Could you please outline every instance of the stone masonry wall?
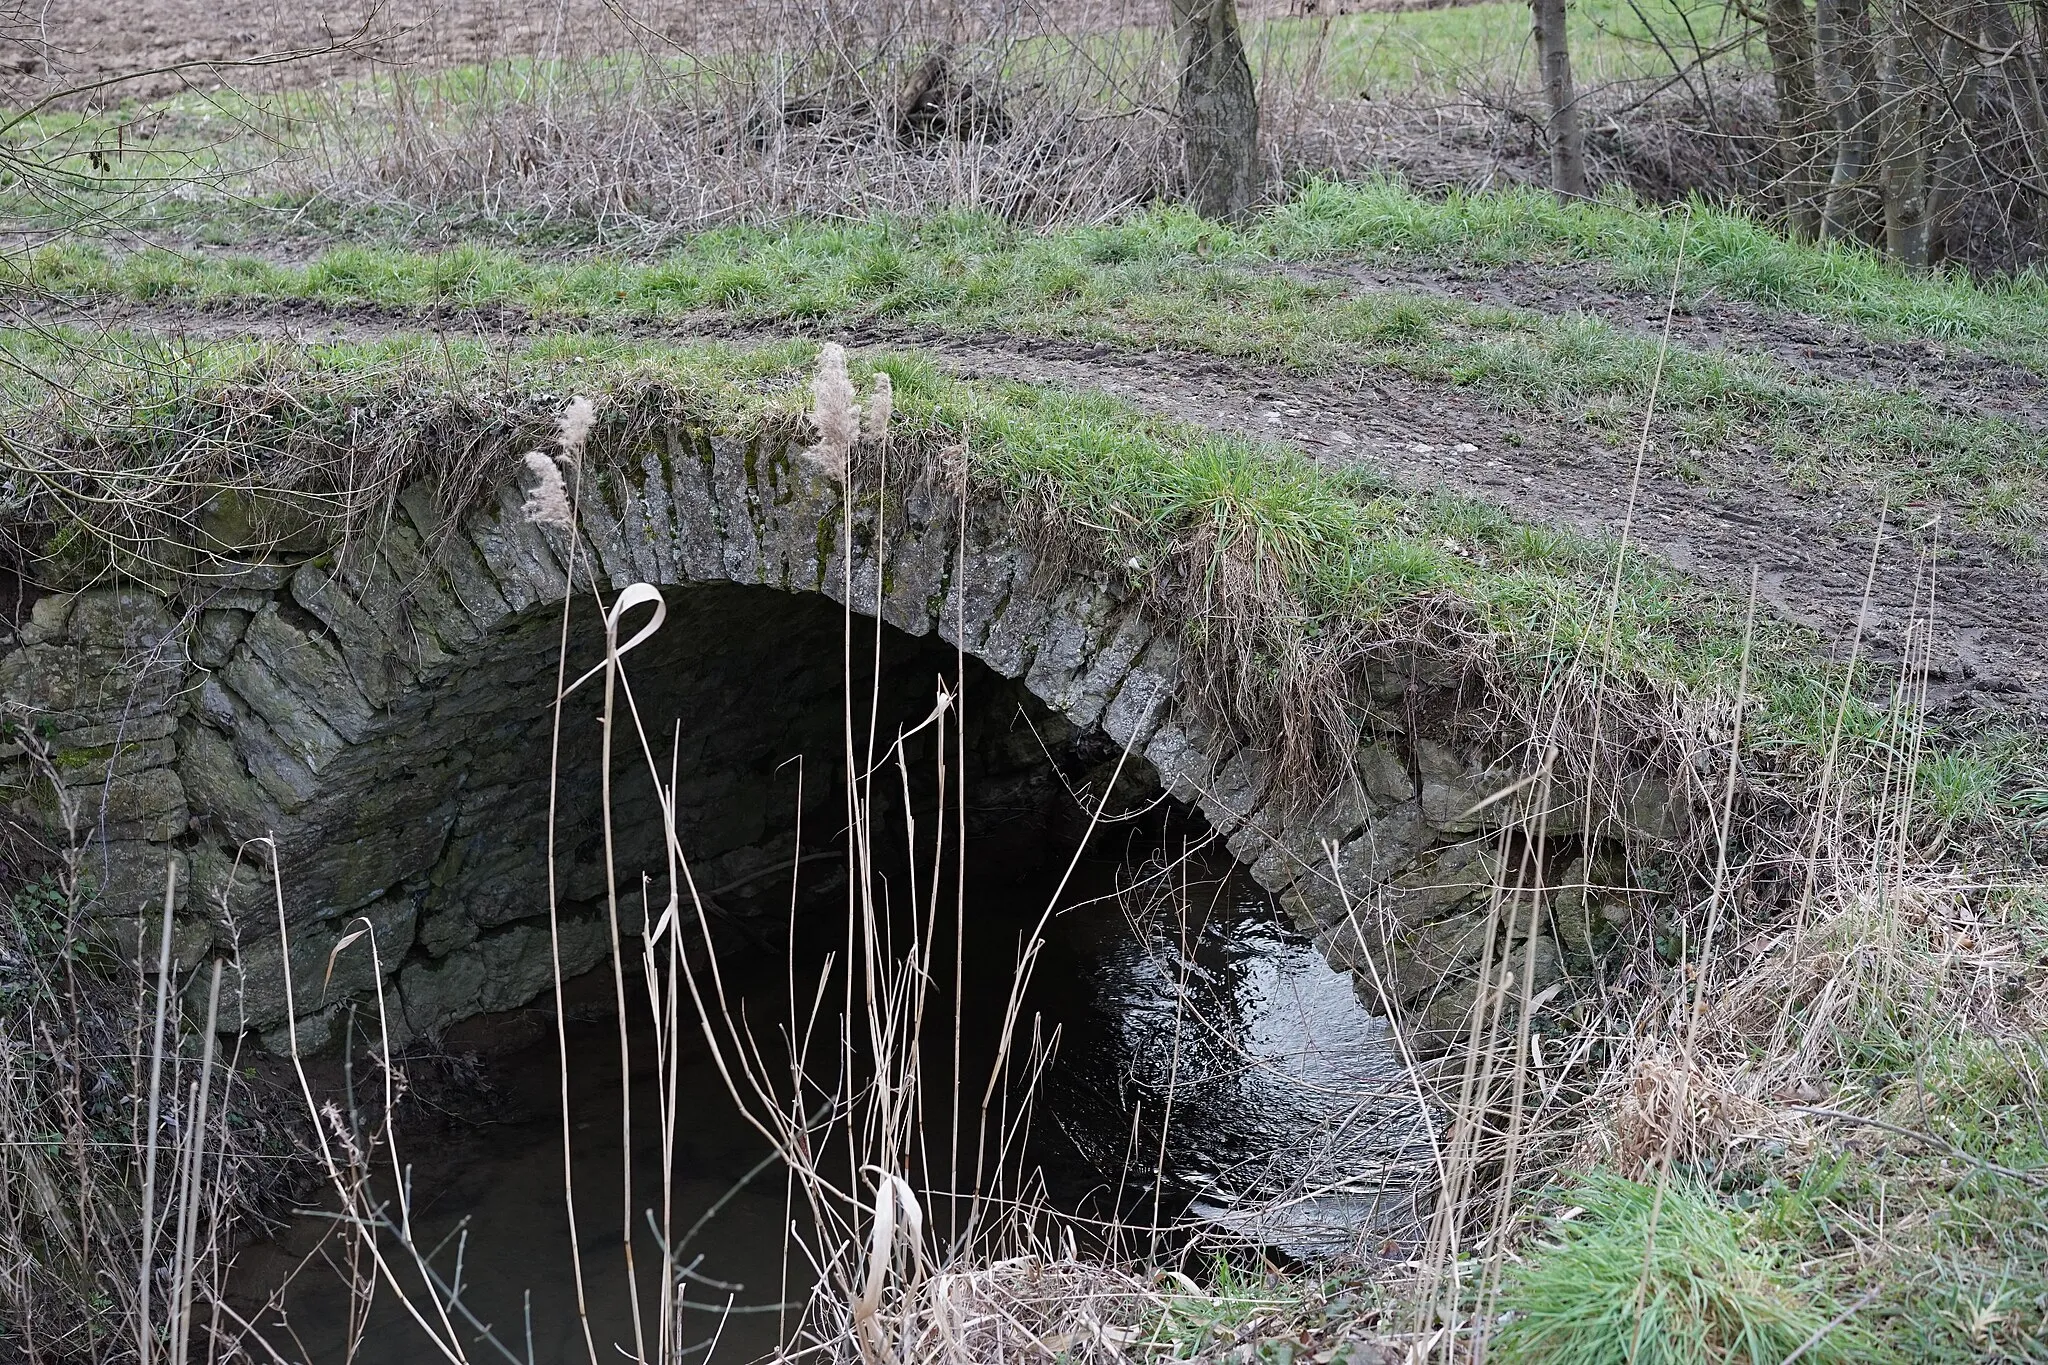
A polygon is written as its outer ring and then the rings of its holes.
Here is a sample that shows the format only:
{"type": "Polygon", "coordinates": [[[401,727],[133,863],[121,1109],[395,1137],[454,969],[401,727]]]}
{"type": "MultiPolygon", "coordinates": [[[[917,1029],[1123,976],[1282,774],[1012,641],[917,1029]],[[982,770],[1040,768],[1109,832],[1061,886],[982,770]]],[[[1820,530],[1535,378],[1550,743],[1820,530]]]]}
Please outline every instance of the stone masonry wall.
{"type": "MultiPolygon", "coordinates": [[[[408,488],[376,534],[297,564],[228,558],[162,592],[134,586],[44,596],[0,655],[0,695],[32,710],[82,806],[81,838],[99,942],[130,955],[161,902],[167,863],[178,869],[177,963],[187,971],[215,953],[238,965],[227,1017],[277,1049],[291,1020],[266,838],[276,838],[301,1046],[325,1043],[343,1003],[382,983],[402,1035],[526,1002],[548,984],[546,764],[568,540],[519,514],[524,489],[507,482],[452,534],[436,522],[430,488],[408,488]],[[343,936],[366,921],[375,938],[334,955],[343,936]]],[[[913,488],[858,507],[848,545],[839,489],[792,449],[673,428],[618,451],[584,495],[596,586],[608,597],[636,580],[663,586],[671,618],[628,669],[662,716],[651,742],[667,766],[670,719],[681,719],[682,819],[699,886],[721,889],[787,863],[793,843],[771,811],[795,809],[788,755],[834,753],[841,672],[839,614],[781,596],[843,602],[850,569],[853,609],[1017,681],[1078,735],[1097,734],[1139,756],[1138,775],[1198,809],[1337,962],[1380,984],[1429,1039],[1453,1027],[1474,996],[1477,958],[1513,845],[1471,809],[1512,779],[1430,737],[1375,720],[1362,737],[1351,780],[1319,801],[1277,788],[1271,756],[1237,744],[1186,705],[1178,625],[1153,619],[1115,574],[1043,563],[997,504],[973,506],[962,528],[951,491],[913,488]]],[[[587,969],[610,948],[602,919],[602,837],[595,820],[595,685],[580,692],[566,725],[560,857],[563,971],[587,969]]],[[[1533,934],[1503,929],[1513,971],[1531,954],[1543,982],[1602,931],[1601,877],[1544,850],[1556,892],[1533,934]]],[[[47,824],[51,808],[16,749],[0,753],[0,795],[47,824]]],[[[658,831],[626,789],[623,866],[659,865],[658,831]]],[[[1630,821],[1649,838],[1669,833],[1668,802],[1647,785],[1630,821]]],[[[840,772],[807,771],[805,802],[838,802],[840,772]]],[[[594,613],[583,611],[575,629],[579,668],[593,659],[594,613]]],[[[1562,806],[1550,832],[1573,830],[1562,806]]]]}

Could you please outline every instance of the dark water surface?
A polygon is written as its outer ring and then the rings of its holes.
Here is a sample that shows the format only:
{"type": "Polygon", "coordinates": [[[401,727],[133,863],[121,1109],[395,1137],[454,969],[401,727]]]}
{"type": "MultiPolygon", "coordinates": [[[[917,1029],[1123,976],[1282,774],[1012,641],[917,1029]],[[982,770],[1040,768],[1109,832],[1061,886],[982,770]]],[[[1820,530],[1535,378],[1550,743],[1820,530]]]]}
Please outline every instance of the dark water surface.
{"type": "MultiPolygon", "coordinates": [[[[1426,1133],[1385,1022],[1356,1001],[1350,979],[1277,918],[1267,896],[1218,852],[1181,866],[1168,889],[1137,862],[1106,857],[1084,864],[1050,923],[1025,1010],[1059,1046],[1034,1107],[1025,1158],[1054,1210],[1085,1220],[1116,1216],[1141,1230],[1125,1250],[1171,1250],[1141,1229],[1185,1219],[1303,1256],[1374,1246],[1415,1212],[1427,1160],[1426,1133]]],[[[464,1300],[506,1352],[458,1322],[470,1359],[569,1362],[586,1360],[564,1208],[557,1047],[550,1020],[533,1041],[491,1063],[511,1120],[400,1145],[414,1191],[415,1238],[447,1281],[459,1268],[464,1300]]],[[[690,1048],[678,1062],[682,1100],[673,1156],[677,1232],[712,1210],[682,1255],[693,1267],[689,1345],[718,1342],[712,1359],[744,1363],[775,1351],[812,1281],[789,1232],[803,1218],[778,1164],[756,1171],[770,1147],[733,1104],[715,1061],[688,1024],[690,1048]]],[[[600,1360],[631,1359],[633,1334],[622,1241],[620,1101],[626,1079],[614,1020],[571,1024],[569,1084],[585,1304],[600,1360]]],[[[353,1309],[331,1218],[309,1211],[277,1242],[245,1252],[236,1285],[252,1301],[284,1284],[285,1311],[260,1314],[265,1336],[282,1360],[318,1365],[348,1360],[353,1309]]],[[[1021,936],[1041,917],[1051,886],[970,887],[963,963],[964,1072],[976,1097],[985,1079],[1021,936]]],[[[352,1359],[365,1365],[396,1365],[437,1358],[390,1285],[379,1285],[352,1359]]],[[[635,1189],[643,1205],[659,1193],[660,1140],[652,1120],[652,1033],[634,1025],[635,1189]]],[[[789,1013],[789,965],[766,961],[725,967],[727,983],[766,1040],[789,1013]]],[[[643,1302],[650,1304],[660,1250],[642,1216],[634,1234],[643,1302]]],[[[843,942],[799,945],[796,993],[807,1008],[825,952],[843,942]]],[[[952,945],[939,945],[941,998],[928,1006],[951,1048],[952,945]]],[[[950,1055],[926,1082],[928,1097],[950,1091],[950,1055]]],[[[932,1184],[943,1185],[951,1159],[933,1155],[932,1184]]],[[[927,1151],[944,1152],[943,1132],[927,1131],[927,1151]]],[[[424,1294],[410,1306],[436,1319],[424,1294]]]]}

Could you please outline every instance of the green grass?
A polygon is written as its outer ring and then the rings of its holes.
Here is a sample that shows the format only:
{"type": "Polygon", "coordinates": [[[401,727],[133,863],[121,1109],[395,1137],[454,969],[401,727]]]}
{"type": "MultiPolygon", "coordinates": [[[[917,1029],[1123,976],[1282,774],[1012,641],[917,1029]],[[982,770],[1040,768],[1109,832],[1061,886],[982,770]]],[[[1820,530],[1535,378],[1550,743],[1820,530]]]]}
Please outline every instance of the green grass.
{"type": "MultiPolygon", "coordinates": [[[[255,258],[151,251],[116,256],[82,242],[36,252],[21,264],[22,282],[66,298],[209,304],[301,299],[334,309],[365,304],[407,316],[426,309],[510,308],[559,325],[687,322],[709,313],[760,325],[837,325],[873,321],[962,333],[996,332],[1206,352],[1316,375],[1379,368],[1483,393],[1506,421],[1528,414],[1584,426],[1618,445],[1632,437],[1658,361],[1655,341],[1593,319],[1303,283],[1273,272],[1272,265],[1410,245],[1439,254],[1564,260],[1602,250],[1646,274],[1679,248],[1673,220],[1611,204],[1561,207],[1541,194],[1424,200],[1389,184],[1312,187],[1241,233],[1164,208],[1116,225],[1029,233],[981,216],[706,232],[654,260],[537,261],[475,243],[441,251],[336,248],[301,266],[255,258]]],[[[1996,418],[1945,414],[1914,394],[1816,380],[1760,359],[1676,347],[1668,356],[1658,396],[1670,444],[1739,462],[1774,457],[1811,482],[1857,480],[1896,503],[1932,500],[1962,508],[1978,524],[2022,538],[2040,519],[2048,436],[1996,418]]],[[[2040,344],[2025,327],[2048,322],[2048,287],[2021,280],[2001,290],[1957,280],[1906,280],[1857,253],[1792,247],[1739,220],[1701,210],[1685,251],[1697,287],[1741,296],[1788,291],[1801,280],[1847,313],[1876,314],[1883,299],[1894,322],[2020,352],[2040,344]]]]}
{"type": "Polygon", "coordinates": [[[1659,1200],[1655,1188],[1597,1171],[1564,1193],[1578,1213],[1555,1226],[1556,1240],[1533,1248],[1524,1261],[1507,1269],[1500,1305],[1506,1320],[1491,1338],[1497,1359],[1534,1365],[1779,1365],[1804,1347],[1801,1359],[1823,1365],[1884,1359],[1857,1324],[1829,1325],[1847,1314],[1822,1285],[1796,1267],[1783,1248],[1753,1235],[1753,1219],[1724,1207],[1713,1195],[1682,1180],[1671,1180],[1659,1200]]]}
{"type": "MultiPolygon", "coordinates": [[[[1064,257],[1094,278],[1103,266],[1132,263],[1175,272],[1400,254],[1486,266],[1591,264],[1613,283],[1664,293],[1684,248],[1681,299],[1724,297],[1855,324],[1879,336],[1935,339],[2004,354],[2048,374],[2048,274],[1976,281],[1956,271],[1910,275],[1858,245],[1794,243],[1748,217],[1703,205],[1660,213],[1617,198],[1567,203],[1527,188],[1425,197],[1390,179],[1357,185],[1315,182],[1237,230],[1162,208],[1110,225],[1035,233],[975,215],[941,213],[921,220],[717,230],[694,234],[653,260],[626,257],[560,262],[533,259],[504,244],[466,243],[448,251],[336,248],[299,273],[199,261],[96,265],[89,245],[59,251],[31,268],[62,288],[68,275],[146,297],[152,288],[228,296],[265,292],[401,303],[523,301],[563,308],[695,306],[707,272],[725,271],[734,288],[722,302],[778,295],[815,315],[875,304],[902,306],[866,272],[890,257],[938,301],[953,282],[974,299],[1014,272],[1030,273],[1064,257]],[[239,289],[221,270],[249,275],[239,289]]],[[[280,217],[302,207],[279,202],[280,217]]]]}
{"type": "MultiPolygon", "coordinates": [[[[1392,99],[1411,94],[1450,94],[1507,83],[1527,87],[1535,77],[1527,6],[1510,3],[1487,3],[1407,12],[1365,12],[1329,18],[1274,18],[1247,24],[1247,42],[1257,74],[1269,85],[1310,70],[1328,95],[1392,99]]],[[[1671,65],[1660,42],[1689,60],[1697,47],[1711,49],[1740,39],[1740,21],[1720,0],[1657,0],[1633,6],[1625,0],[1578,0],[1566,14],[1576,80],[1587,86],[1670,74],[1671,65]]],[[[1718,61],[1761,60],[1762,54],[1738,46],[1718,61]]]]}
{"type": "MultiPolygon", "coordinates": [[[[1199,584],[1208,572],[1187,555],[1242,553],[1278,593],[1263,615],[1275,654],[1361,630],[1413,630],[1422,620],[1450,619],[1512,685],[1541,690],[1578,661],[1600,658],[1661,694],[1713,694],[1735,675],[1743,645],[1742,605],[1639,556],[1627,559],[1618,596],[1609,602],[1614,550],[1605,543],[1526,523],[1471,498],[1403,492],[1362,471],[1328,472],[1297,454],[1149,416],[1103,394],[951,379],[914,354],[857,360],[892,372],[906,440],[969,443],[979,478],[1086,537],[1103,564],[1136,578],[1199,584]]],[[[91,526],[122,528],[149,498],[176,500],[209,480],[279,482],[311,506],[335,499],[368,460],[420,461],[410,477],[430,477],[448,431],[513,452],[533,444],[554,407],[575,391],[600,395],[612,414],[667,412],[729,432],[800,428],[811,343],[675,345],[559,335],[512,350],[412,336],[309,348],[254,343],[179,351],[138,339],[112,364],[97,356],[64,370],[65,339],[17,334],[4,337],[10,504],[0,508],[17,526],[42,524],[77,573],[100,572],[114,553],[91,526]],[[80,465],[102,471],[82,483],[80,465]]],[[[1744,732],[1767,769],[1790,776],[1815,771],[1835,724],[1840,677],[1817,638],[1788,624],[1760,622],[1749,664],[1758,705],[1744,732]]],[[[1882,704],[1853,701],[1844,716],[1846,774],[1883,771],[1894,735],[1882,704]]],[[[181,523],[167,511],[151,553],[172,562],[181,523]]],[[[1994,781],[2001,813],[2020,774],[2001,766],[1994,781]]]]}
{"type": "MultiPolygon", "coordinates": [[[[1939,1030],[1871,1028],[1836,1081],[1834,1107],[1887,1120],[1894,1130],[1836,1125],[1816,1152],[1789,1153],[1780,1148],[1734,1160],[1717,1182],[1729,1202],[1755,1211],[1757,1234],[1809,1264],[1828,1266],[1843,1287],[1861,1286],[1859,1318],[1897,1360],[1935,1364],[2048,1360],[2048,1129],[2043,1129],[2048,1047],[2039,1033],[1992,1036],[1951,1018],[1939,1030]]],[[[1990,906],[1998,935],[2029,937],[2033,970],[2040,970],[2044,926],[2038,905],[2031,912],[2008,904],[1990,906]]]]}

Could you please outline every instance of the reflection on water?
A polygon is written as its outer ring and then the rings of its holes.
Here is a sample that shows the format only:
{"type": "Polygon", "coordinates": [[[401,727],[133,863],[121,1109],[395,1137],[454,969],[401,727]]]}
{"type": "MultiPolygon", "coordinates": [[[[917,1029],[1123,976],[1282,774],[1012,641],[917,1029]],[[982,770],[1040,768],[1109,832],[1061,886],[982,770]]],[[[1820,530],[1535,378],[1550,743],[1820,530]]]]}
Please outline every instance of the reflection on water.
{"type": "MultiPolygon", "coordinates": [[[[1155,893],[1135,866],[1108,859],[1084,866],[1051,926],[1026,1007],[1060,1043],[1026,1156],[1056,1209],[1088,1218],[1118,1212],[1137,1226],[1189,1217],[1301,1255],[1378,1245],[1414,1215],[1427,1165],[1426,1133],[1387,1027],[1303,938],[1279,924],[1265,894],[1220,854],[1178,868],[1172,897],[1155,893]]],[[[471,1360],[585,1361],[562,1191],[557,1055],[551,1025],[534,1044],[499,1062],[516,1119],[422,1149],[408,1145],[418,1237],[446,1278],[459,1269],[465,1302],[506,1351],[482,1341],[471,1360]]],[[[702,1049],[680,1061],[684,1101],[674,1148],[676,1229],[686,1228],[730,1193],[683,1251],[691,1267],[689,1345],[718,1341],[716,1359],[748,1362],[773,1351],[796,1316],[775,1306],[804,1298],[811,1280],[801,1251],[791,1250],[792,1204],[779,1166],[732,1192],[769,1149],[732,1103],[714,1061],[702,1049]]],[[[621,1242],[621,1065],[615,1025],[602,1021],[571,1026],[570,1096],[587,1309],[600,1360],[632,1357],[633,1330],[621,1242]]],[[[347,1359],[350,1309],[328,1218],[305,1215],[281,1241],[246,1256],[237,1283],[260,1298],[302,1262],[285,1296],[288,1326],[266,1332],[282,1359],[324,1364],[347,1359]]],[[[1042,887],[973,893],[963,954],[967,1076],[985,1078],[1020,936],[1044,909],[1042,887]]],[[[368,1365],[418,1361],[426,1348],[403,1303],[382,1286],[354,1359],[368,1365]]],[[[726,971],[754,1021],[788,1018],[790,973],[780,963],[726,971]]],[[[643,1107],[632,1154],[643,1205],[657,1193],[660,1147],[643,1107]]],[[[660,1247],[642,1220],[634,1245],[647,1304],[660,1247]]],[[[635,1044],[635,1105],[651,1103],[651,1038],[635,1044]]],[[[807,1007],[818,977],[799,971],[797,988],[807,1007]]],[[[927,1079],[928,1095],[950,1090],[950,1075],[927,1079]]]]}
{"type": "Polygon", "coordinates": [[[1429,1168],[1428,1131],[1388,1023],[1357,1000],[1349,974],[1332,969],[1313,945],[1279,920],[1267,894],[1238,868],[1228,867],[1208,884],[1176,882],[1172,896],[1129,896],[1115,917],[1067,915],[1055,922],[1076,970],[1083,1012],[1069,1023],[1048,1098],[1066,1136],[1106,1178],[1121,1182],[1126,1220],[1150,1223],[1153,1209],[1222,1225],[1295,1254],[1331,1254],[1402,1232],[1414,1220],[1429,1168]]]}
{"type": "MultiPolygon", "coordinates": [[[[456,1320],[475,1362],[508,1359],[546,1364],[587,1361],[565,1210],[557,1048],[551,1035],[497,1063],[514,1092],[507,1107],[521,1118],[436,1144],[400,1141],[414,1193],[415,1243],[428,1251],[445,1282],[460,1278],[462,1300],[490,1332],[456,1320]]],[[[686,1248],[685,1263],[701,1252],[700,1280],[687,1289],[687,1344],[701,1345],[719,1336],[718,1360],[751,1361],[771,1352],[780,1339],[777,1303],[802,1297],[810,1282],[800,1256],[785,1257],[789,1220],[783,1172],[773,1167],[734,1190],[768,1151],[732,1103],[711,1057],[701,1052],[680,1062],[682,1106],[674,1150],[674,1230],[685,1230],[724,1199],[686,1248]]],[[[577,1223],[585,1269],[584,1297],[600,1359],[630,1358],[633,1330],[622,1243],[621,1065],[615,1024],[600,1021],[570,1026],[570,1083],[577,1223]]],[[[285,1328],[264,1335],[287,1359],[323,1365],[348,1359],[350,1295],[336,1264],[346,1258],[330,1219],[316,1214],[300,1218],[281,1242],[254,1250],[237,1269],[240,1284],[273,1286],[305,1258],[286,1295],[285,1328]]],[[[380,1285],[354,1358],[361,1365],[409,1365],[432,1357],[425,1339],[388,1285],[380,1285]]],[[[635,1039],[635,1180],[642,1209],[659,1195],[660,1143],[652,1117],[651,1036],[635,1039]]],[[[636,1256],[650,1341],[660,1244],[636,1209],[636,1256]]],[[[403,1274],[418,1308],[436,1318],[414,1275],[403,1274]]]]}

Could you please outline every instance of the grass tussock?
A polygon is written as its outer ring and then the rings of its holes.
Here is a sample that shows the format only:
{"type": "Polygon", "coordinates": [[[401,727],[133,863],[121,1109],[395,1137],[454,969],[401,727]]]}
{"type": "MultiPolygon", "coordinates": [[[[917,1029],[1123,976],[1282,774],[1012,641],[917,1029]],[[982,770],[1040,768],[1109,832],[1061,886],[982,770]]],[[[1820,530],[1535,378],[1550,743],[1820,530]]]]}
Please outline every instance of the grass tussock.
{"type": "Polygon", "coordinates": [[[1676,1180],[1662,1189],[1598,1173],[1569,1189],[1572,1206],[1555,1224],[1555,1241],[1539,1244],[1507,1272],[1501,1297],[1502,1325],[1491,1337],[1492,1352],[1505,1361],[1583,1365],[1779,1365],[1794,1357],[1840,1365],[1877,1358],[1866,1335],[1841,1321],[1848,1316],[1823,1289],[1801,1276],[1781,1249],[1754,1240],[1750,1219],[1732,1213],[1708,1193],[1676,1180]]]}

